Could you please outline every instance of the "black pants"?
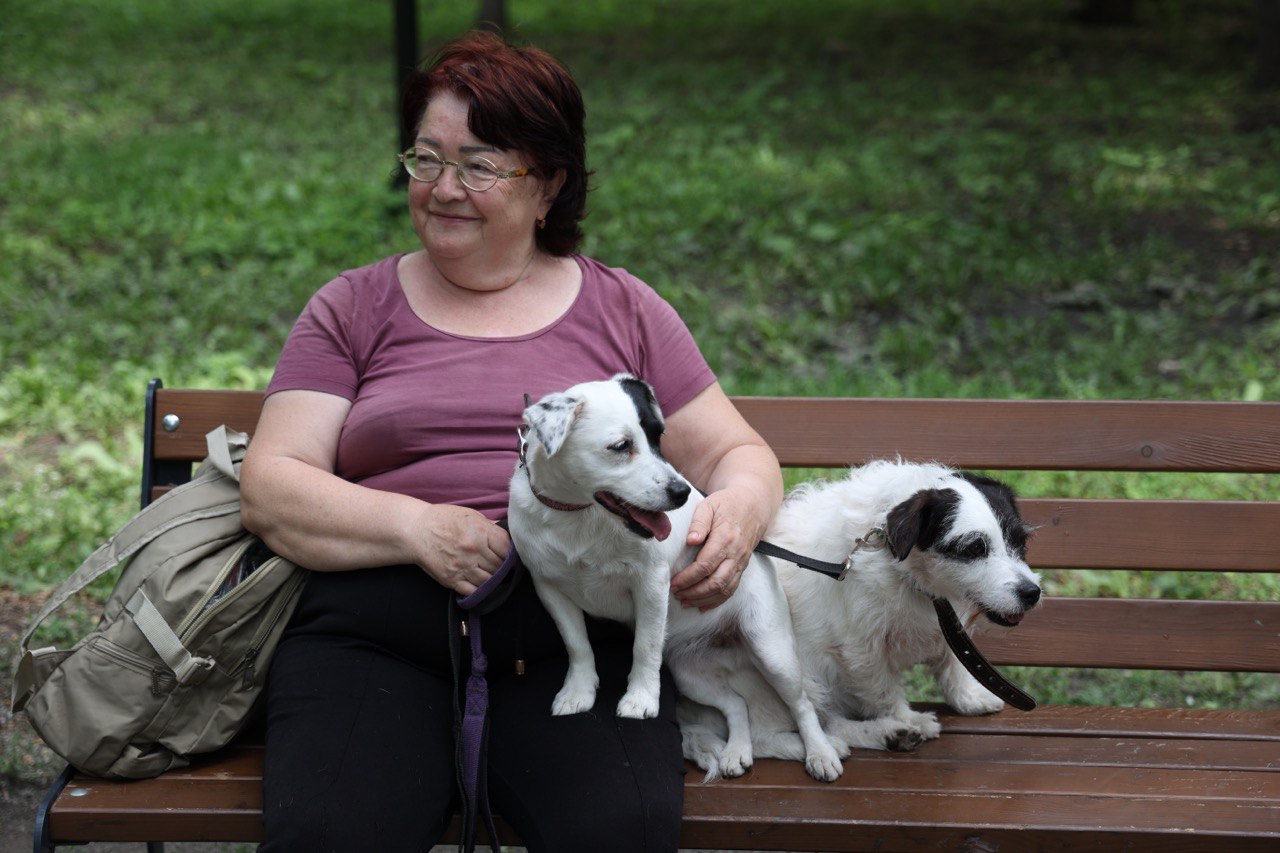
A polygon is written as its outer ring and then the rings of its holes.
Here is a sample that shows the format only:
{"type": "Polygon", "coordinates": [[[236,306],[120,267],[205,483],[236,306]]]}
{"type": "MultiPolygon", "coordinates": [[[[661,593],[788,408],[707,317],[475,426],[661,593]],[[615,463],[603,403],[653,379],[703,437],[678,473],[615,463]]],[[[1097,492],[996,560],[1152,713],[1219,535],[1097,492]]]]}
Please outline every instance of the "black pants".
{"type": "MultiPolygon", "coordinates": [[[[448,646],[447,592],[416,567],[400,567],[313,574],[273,660],[268,676],[264,794],[265,851],[425,851],[437,842],[458,803],[454,771],[453,688],[448,646]]],[[[683,793],[683,767],[673,684],[664,669],[660,716],[643,722],[615,717],[631,663],[631,633],[619,624],[589,620],[601,686],[592,712],[562,717],[550,716],[550,704],[563,683],[568,663],[560,636],[525,576],[508,600],[482,620],[490,693],[489,782],[491,805],[516,831],[530,851],[675,851],[678,845],[683,793]],[[515,675],[515,660],[525,660],[525,675],[515,675]]]]}

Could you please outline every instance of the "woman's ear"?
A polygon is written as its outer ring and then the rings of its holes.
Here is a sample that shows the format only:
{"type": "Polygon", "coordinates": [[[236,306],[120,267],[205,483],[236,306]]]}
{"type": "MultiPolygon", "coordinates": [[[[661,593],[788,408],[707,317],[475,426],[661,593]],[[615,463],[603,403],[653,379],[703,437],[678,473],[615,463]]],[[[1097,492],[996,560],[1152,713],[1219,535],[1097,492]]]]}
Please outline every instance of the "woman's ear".
{"type": "Polygon", "coordinates": [[[542,199],[545,207],[541,212],[541,218],[545,217],[554,203],[565,183],[567,175],[564,169],[558,169],[554,175],[542,182],[542,199]]]}

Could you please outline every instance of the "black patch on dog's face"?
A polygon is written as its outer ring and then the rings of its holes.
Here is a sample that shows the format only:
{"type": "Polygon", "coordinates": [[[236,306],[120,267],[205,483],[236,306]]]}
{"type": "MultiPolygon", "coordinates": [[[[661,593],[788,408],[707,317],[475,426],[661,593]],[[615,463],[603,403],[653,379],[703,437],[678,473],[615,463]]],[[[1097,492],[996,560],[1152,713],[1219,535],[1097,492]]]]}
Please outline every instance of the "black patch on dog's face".
{"type": "Polygon", "coordinates": [[[644,381],[634,377],[624,377],[617,380],[632,401],[649,445],[654,454],[661,457],[659,443],[665,427],[652,387],[644,381]]]}
{"type": "Polygon", "coordinates": [[[961,496],[953,489],[929,489],[919,491],[895,507],[888,515],[886,536],[891,553],[899,561],[906,559],[913,548],[927,550],[944,539],[951,528],[953,519],[961,496]]]}
{"type": "Polygon", "coordinates": [[[1017,508],[1015,491],[1007,485],[993,478],[968,472],[961,472],[957,475],[975,486],[985,498],[995,514],[1006,543],[1012,552],[1024,560],[1027,548],[1028,529],[1017,508]]]}

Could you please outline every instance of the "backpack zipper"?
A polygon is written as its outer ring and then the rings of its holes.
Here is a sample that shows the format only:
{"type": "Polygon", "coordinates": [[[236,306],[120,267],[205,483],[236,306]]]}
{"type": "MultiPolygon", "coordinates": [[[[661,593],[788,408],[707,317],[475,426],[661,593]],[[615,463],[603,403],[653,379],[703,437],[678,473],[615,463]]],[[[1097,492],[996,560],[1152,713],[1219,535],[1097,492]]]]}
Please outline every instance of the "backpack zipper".
{"type": "MultiPolygon", "coordinates": [[[[204,614],[210,602],[230,574],[237,566],[254,541],[251,537],[235,550],[227,562],[218,572],[214,580],[174,631],[184,643],[194,631],[194,623],[200,622],[200,617],[204,614]]],[[[225,598],[229,598],[235,592],[234,588],[225,598]]],[[[252,575],[246,582],[252,579],[252,575]]]]}
{"type": "Polygon", "coordinates": [[[233,676],[236,671],[242,671],[242,689],[247,690],[252,688],[256,677],[256,661],[267,638],[280,618],[283,611],[293,597],[293,592],[307,579],[303,569],[295,568],[294,573],[277,592],[270,610],[259,626],[240,664],[232,670],[233,676]]]}
{"type": "Polygon", "coordinates": [[[201,601],[198,609],[193,610],[177,633],[184,646],[191,647],[189,641],[200,634],[209,622],[222,612],[225,608],[266,576],[276,563],[284,562],[277,556],[271,557],[225,595],[209,606],[209,601],[220,586],[227,573],[235,567],[252,542],[238,550],[225,571],[219,572],[219,581],[201,601]]]}

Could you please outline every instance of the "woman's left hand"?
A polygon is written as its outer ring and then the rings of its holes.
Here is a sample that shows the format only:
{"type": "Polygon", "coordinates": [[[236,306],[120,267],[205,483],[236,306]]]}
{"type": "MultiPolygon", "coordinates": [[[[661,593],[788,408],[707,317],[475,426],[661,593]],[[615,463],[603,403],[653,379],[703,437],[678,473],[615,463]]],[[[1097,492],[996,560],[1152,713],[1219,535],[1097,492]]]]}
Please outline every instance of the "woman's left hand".
{"type": "Polygon", "coordinates": [[[782,499],[782,477],[775,454],[741,415],[717,383],[711,384],[667,419],[662,449],[673,465],[708,496],[694,510],[686,542],[699,550],[693,562],[672,578],[670,589],[682,605],[706,611],[723,603],[735,592],[756,544],[765,533],[782,499]]]}
{"type": "Polygon", "coordinates": [[[740,487],[720,490],[707,496],[695,510],[687,536],[687,545],[700,548],[694,561],[671,579],[671,591],[685,607],[695,607],[704,612],[721,604],[729,598],[737,588],[755,545],[763,534],[764,524],[759,518],[761,500],[740,487]]]}

